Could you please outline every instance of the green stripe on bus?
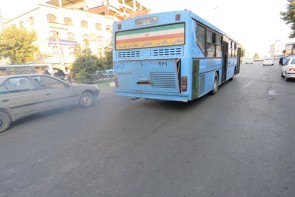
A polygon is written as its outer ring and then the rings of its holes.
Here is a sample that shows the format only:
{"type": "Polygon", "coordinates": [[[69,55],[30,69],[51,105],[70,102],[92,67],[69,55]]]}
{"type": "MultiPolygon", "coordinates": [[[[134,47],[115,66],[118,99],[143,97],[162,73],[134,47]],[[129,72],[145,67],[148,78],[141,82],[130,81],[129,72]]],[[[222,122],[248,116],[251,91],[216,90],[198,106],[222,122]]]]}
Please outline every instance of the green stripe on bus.
{"type": "Polygon", "coordinates": [[[184,28],[184,24],[174,24],[172,25],[168,25],[157,27],[148,28],[135,30],[122,32],[118,32],[116,36],[119,37],[117,36],[122,36],[136,34],[146,33],[151,32],[162,31],[166,30],[177,29],[184,28]]]}

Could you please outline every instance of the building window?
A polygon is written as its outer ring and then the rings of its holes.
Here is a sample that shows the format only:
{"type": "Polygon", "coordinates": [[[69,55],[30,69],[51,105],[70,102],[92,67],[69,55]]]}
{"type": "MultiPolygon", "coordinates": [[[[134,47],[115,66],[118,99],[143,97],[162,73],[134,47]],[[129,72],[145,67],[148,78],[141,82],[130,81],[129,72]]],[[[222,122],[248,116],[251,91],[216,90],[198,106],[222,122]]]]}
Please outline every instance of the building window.
{"type": "Polygon", "coordinates": [[[87,46],[89,43],[90,39],[89,35],[85,34],[83,36],[83,41],[87,46]]]}
{"type": "Polygon", "coordinates": [[[96,30],[102,30],[102,25],[100,23],[97,23],[95,24],[96,30]]]}
{"type": "Polygon", "coordinates": [[[67,17],[65,18],[64,19],[64,24],[68,26],[73,26],[72,19],[68,17],[67,17]]]}
{"type": "Polygon", "coordinates": [[[96,42],[103,42],[103,37],[101,36],[97,36],[96,38],[96,42]]]}
{"type": "Polygon", "coordinates": [[[56,23],[57,21],[56,16],[52,14],[48,14],[47,17],[47,21],[50,23],[56,23]]]}
{"type": "Polygon", "coordinates": [[[29,18],[30,24],[32,27],[35,23],[34,18],[32,17],[29,18]]]}
{"type": "Polygon", "coordinates": [[[54,55],[57,55],[58,53],[58,49],[55,45],[53,48],[52,46],[52,51],[54,55]]]}
{"type": "Polygon", "coordinates": [[[106,27],[106,31],[109,32],[111,32],[111,26],[107,25],[106,27]]]}
{"type": "Polygon", "coordinates": [[[49,32],[49,37],[52,38],[58,38],[59,34],[57,31],[53,30],[49,32]]]}
{"type": "Polygon", "coordinates": [[[74,41],[75,39],[74,34],[70,32],[68,32],[67,35],[67,40],[71,40],[74,41]]]}
{"type": "Polygon", "coordinates": [[[22,28],[23,30],[24,26],[24,22],[22,21],[20,21],[20,28],[22,28]]]}
{"type": "Polygon", "coordinates": [[[88,22],[83,20],[82,22],[81,20],[81,28],[88,28],[88,22]]]}

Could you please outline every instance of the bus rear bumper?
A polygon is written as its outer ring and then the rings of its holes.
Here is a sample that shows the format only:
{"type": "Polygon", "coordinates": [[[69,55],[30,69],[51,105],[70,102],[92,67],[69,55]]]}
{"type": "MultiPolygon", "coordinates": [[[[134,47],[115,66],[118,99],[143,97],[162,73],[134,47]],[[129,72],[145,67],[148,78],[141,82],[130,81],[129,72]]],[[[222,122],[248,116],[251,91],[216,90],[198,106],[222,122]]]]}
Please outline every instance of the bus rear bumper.
{"type": "Polygon", "coordinates": [[[175,101],[186,102],[190,101],[189,97],[186,95],[171,93],[164,93],[166,94],[154,92],[150,93],[146,92],[133,92],[129,91],[115,90],[115,94],[119,96],[124,96],[134,98],[140,98],[147,99],[158,100],[175,101]]]}

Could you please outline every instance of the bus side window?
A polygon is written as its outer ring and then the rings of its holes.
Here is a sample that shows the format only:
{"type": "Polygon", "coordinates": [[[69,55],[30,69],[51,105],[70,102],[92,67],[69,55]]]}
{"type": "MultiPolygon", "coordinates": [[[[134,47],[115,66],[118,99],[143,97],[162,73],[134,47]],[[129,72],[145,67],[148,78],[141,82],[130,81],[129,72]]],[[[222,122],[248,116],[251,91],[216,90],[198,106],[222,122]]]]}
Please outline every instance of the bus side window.
{"type": "Polygon", "coordinates": [[[232,57],[232,43],[233,42],[229,41],[228,46],[228,57],[232,57]]]}
{"type": "Polygon", "coordinates": [[[206,38],[205,33],[205,28],[204,28],[201,26],[197,24],[196,31],[196,37],[197,43],[201,50],[202,50],[203,54],[205,54],[205,41],[206,43],[205,36],[206,38]]]}
{"type": "Polygon", "coordinates": [[[208,30],[207,31],[207,38],[206,53],[207,57],[215,57],[215,36],[213,35],[216,35],[212,32],[208,30]]]}
{"type": "Polygon", "coordinates": [[[222,57],[222,46],[221,48],[222,42],[222,36],[220,35],[216,35],[216,57],[222,57]]]}

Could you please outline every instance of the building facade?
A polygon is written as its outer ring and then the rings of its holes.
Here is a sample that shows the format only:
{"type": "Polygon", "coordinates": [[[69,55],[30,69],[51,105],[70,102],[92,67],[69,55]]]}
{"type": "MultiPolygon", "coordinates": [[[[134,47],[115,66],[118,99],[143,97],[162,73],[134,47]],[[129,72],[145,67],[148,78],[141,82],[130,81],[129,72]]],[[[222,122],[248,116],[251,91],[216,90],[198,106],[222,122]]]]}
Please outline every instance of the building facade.
{"type": "Polygon", "coordinates": [[[40,52],[36,57],[36,62],[41,63],[49,63],[56,67],[64,68],[69,66],[74,62],[75,58],[74,52],[77,45],[80,45],[82,49],[86,47],[90,48],[93,54],[98,56],[102,56],[105,48],[111,43],[111,37],[112,25],[114,21],[112,17],[95,14],[83,11],[84,10],[69,9],[47,4],[40,4],[37,8],[32,10],[5,23],[4,22],[4,27],[15,25],[20,28],[24,28],[30,31],[35,31],[37,35],[38,39],[35,43],[39,48],[40,52]]]}
{"type": "Polygon", "coordinates": [[[277,40],[272,44],[270,46],[270,56],[276,58],[280,55],[284,54],[283,53],[284,48],[285,50],[285,42],[281,40],[277,40]]]}
{"type": "Polygon", "coordinates": [[[51,0],[46,3],[51,4],[60,7],[62,7],[70,9],[78,9],[97,14],[111,16],[119,20],[127,19],[128,18],[147,14],[151,11],[137,0],[51,0]]]}

